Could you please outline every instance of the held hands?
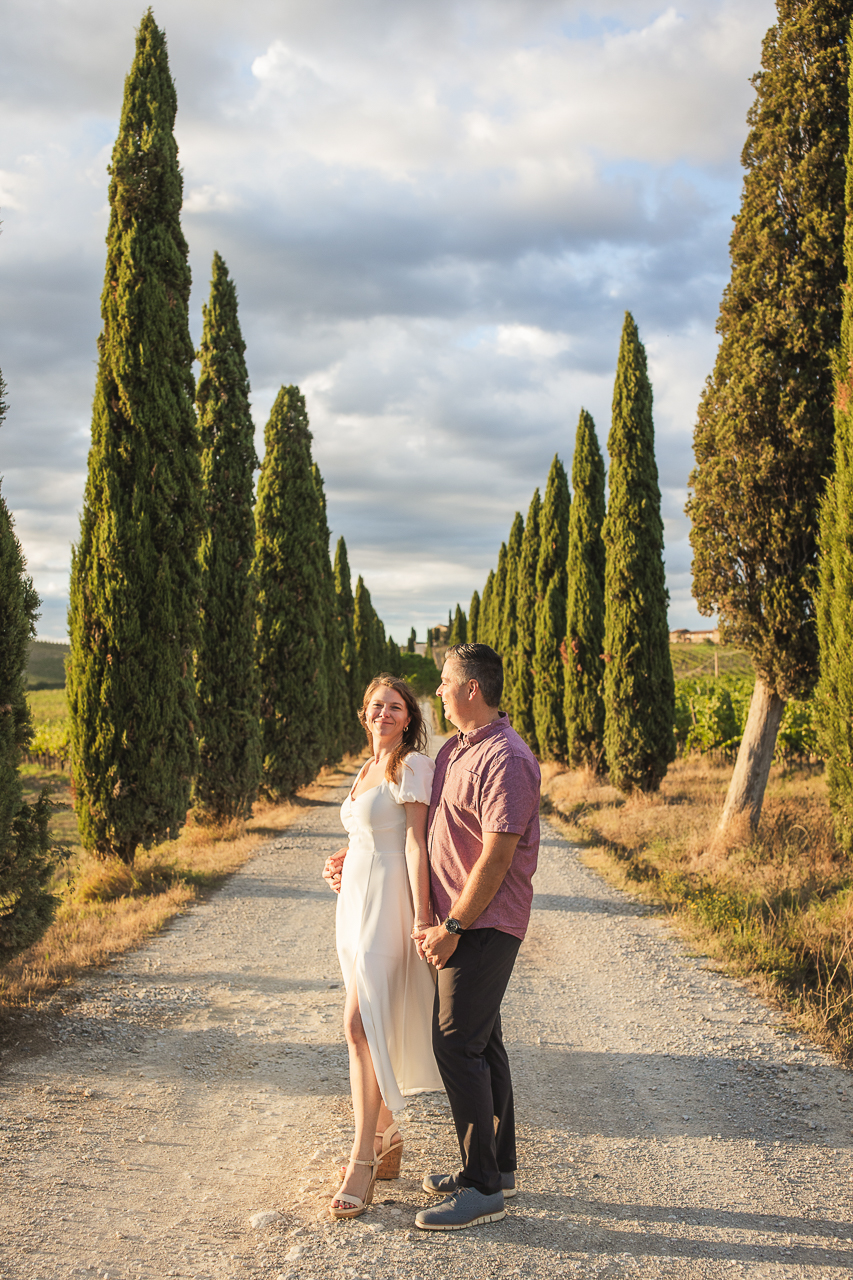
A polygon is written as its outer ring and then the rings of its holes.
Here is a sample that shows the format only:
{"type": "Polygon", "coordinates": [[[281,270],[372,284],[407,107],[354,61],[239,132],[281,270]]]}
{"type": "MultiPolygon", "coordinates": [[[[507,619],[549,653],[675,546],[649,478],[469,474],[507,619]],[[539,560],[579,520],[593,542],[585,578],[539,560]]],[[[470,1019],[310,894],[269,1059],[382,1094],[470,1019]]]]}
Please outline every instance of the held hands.
{"type": "Polygon", "coordinates": [[[459,940],[459,935],[449,933],[442,924],[417,931],[413,934],[419,954],[430,964],[437,969],[442,969],[455,951],[459,940]]]}
{"type": "Polygon", "coordinates": [[[340,893],[342,868],[348,850],[344,847],[328,857],[323,867],[322,875],[335,893],[340,893]]]}

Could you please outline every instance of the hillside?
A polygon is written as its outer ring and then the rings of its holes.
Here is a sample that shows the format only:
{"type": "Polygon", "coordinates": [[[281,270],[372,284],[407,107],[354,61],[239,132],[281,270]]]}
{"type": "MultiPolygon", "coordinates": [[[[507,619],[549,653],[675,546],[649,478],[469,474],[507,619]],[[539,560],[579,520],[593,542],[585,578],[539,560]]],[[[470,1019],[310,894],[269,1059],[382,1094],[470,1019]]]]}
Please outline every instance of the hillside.
{"type": "Polygon", "coordinates": [[[28,665],[28,688],[35,689],[62,688],[65,683],[65,661],[70,651],[70,646],[64,643],[34,640],[30,642],[28,665]]]}

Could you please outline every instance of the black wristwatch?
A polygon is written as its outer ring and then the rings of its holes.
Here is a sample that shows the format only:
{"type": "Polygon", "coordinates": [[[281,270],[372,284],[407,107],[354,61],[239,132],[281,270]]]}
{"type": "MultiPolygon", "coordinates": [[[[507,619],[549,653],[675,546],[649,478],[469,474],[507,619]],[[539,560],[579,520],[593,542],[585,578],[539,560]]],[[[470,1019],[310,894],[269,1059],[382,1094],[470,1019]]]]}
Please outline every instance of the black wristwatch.
{"type": "Polygon", "coordinates": [[[457,920],[450,916],[448,916],[443,922],[443,926],[449,933],[458,935],[464,932],[464,928],[457,920]]]}

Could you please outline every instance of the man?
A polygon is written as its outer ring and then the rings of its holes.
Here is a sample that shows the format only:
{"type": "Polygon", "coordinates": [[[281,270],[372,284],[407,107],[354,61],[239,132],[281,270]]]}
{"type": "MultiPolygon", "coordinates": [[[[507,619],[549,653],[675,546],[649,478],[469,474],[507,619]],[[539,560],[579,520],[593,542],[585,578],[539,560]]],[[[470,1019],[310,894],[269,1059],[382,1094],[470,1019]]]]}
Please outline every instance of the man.
{"type": "Polygon", "coordinates": [[[455,1230],[504,1218],[504,1197],[515,1195],[516,1150],[512,1083],[501,1031],[500,1007],[530,915],[533,876],[538,860],[540,775],[537,761],[499,708],[504,683],[501,656],[484,644],[461,644],[448,649],[439,688],[446,716],[459,731],[438,753],[428,823],[428,836],[433,910],[441,923],[415,932],[423,956],[438,970],[433,1022],[433,1048],[450,1103],[462,1157],[460,1173],[425,1177],[424,1190],[446,1197],[436,1206],[417,1213],[416,1226],[431,1230],[455,1230]]]}

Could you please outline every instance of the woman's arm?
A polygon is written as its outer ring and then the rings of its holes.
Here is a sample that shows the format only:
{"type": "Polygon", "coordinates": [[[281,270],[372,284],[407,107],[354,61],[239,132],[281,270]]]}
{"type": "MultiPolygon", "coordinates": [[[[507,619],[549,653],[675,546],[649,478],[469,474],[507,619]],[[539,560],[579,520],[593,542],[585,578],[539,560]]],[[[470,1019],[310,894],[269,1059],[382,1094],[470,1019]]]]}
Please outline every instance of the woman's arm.
{"type": "Polygon", "coordinates": [[[426,832],[429,807],[426,803],[409,802],[405,804],[406,818],[406,835],[405,854],[414,907],[415,926],[432,923],[430,876],[427,852],[426,832]]]}

